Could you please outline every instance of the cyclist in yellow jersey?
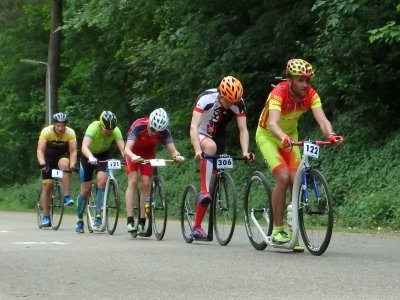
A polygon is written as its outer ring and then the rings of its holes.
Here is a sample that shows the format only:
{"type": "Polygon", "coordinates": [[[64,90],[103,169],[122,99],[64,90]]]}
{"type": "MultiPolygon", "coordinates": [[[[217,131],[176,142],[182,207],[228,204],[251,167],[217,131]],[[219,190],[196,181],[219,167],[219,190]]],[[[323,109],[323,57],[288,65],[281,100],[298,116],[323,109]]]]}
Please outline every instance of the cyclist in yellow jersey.
{"type": "MultiPolygon", "coordinates": [[[[311,78],[314,74],[311,64],[304,60],[295,58],[288,61],[286,69],[287,80],[278,84],[271,92],[268,97],[260,117],[256,134],[256,139],[257,145],[274,177],[275,177],[276,184],[272,192],[272,196],[273,218],[274,222],[273,239],[275,243],[286,243],[290,241],[290,236],[284,231],[283,222],[283,215],[285,207],[285,196],[286,192],[292,185],[296,171],[300,163],[301,157],[298,147],[291,148],[293,141],[298,141],[298,134],[297,129],[298,121],[302,114],[311,109],[314,117],[323,133],[332,143],[341,144],[344,138],[335,134],[330,122],[326,117],[322,107],[320,98],[317,92],[311,87],[310,82],[311,78]]],[[[294,251],[304,251],[297,241],[294,251]]]]}
{"type": "Polygon", "coordinates": [[[122,157],[124,157],[124,142],[121,131],[117,126],[117,117],[110,111],[103,111],[100,116],[99,121],[92,122],[88,127],[85,133],[82,143],[82,153],[80,163],[80,179],[81,183],[80,192],[77,199],[77,218],[76,233],[84,233],[84,228],[83,215],[91,189],[91,184],[93,173],[97,171],[96,177],[97,181],[96,219],[94,225],[96,227],[101,227],[100,208],[108,176],[108,167],[106,162],[100,162],[110,159],[110,147],[112,142],[115,142],[122,157]]]}
{"type": "MultiPolygon", "coordinates": [[[[52,169],[56,169],[74,171],[76,170],[75,166],[77,161],[77,145],[76,136],[74,130],[66,126],[68,122],[68,116],[61,112],[54,114],[52,118],[53,124],[42,129],[39,138],[37,148],[37,158],[42,174],[43,185],[40,202],[43,209],[42,227],[51,227],[50,213],[49,210],[50,208],[51,194],[54,184],[52,176],[52,169]]],[[[64,190],[64,205],[75,205],[69,194],[69,174],[64,174],[62,181],[64,190]]]]}

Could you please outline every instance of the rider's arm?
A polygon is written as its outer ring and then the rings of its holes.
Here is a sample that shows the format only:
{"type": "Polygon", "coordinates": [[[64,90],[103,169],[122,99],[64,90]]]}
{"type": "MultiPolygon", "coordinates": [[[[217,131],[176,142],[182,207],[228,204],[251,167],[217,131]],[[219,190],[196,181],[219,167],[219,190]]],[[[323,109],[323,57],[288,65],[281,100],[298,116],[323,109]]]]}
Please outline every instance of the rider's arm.
{"type": "Polygon", "coordinates": [[[193,111],[193,113],[190,128],[190,134],[191,142],[193,146],[195,153],[195,159],[197,160],[201,158],[202,151],[199,138],[198,128],[200,124],[202,116],[202,113],[195,111],[193,111]]]}
{"type": "Polygon", "coordinates": [[[128,139],[125,145],[124,153],[124,157],[128,158],[132,160],[137,156],[132,152],[133,147],[135,143],[135,140],[130,140],[128,139]]]}
{"type": "Polygon", "coordinates": [[[46,163],[45,160],[44,154],[45,152],[47,141],[42,139],[39,139],[37,149],[37,158],[39,165],[44,165],[46,163]]]}
{"type": "Polygon", "coordinates": [[[89,148],[92,141],[92,138],[88,136],[84,136],[82,143],[82,153],[85,157],[89,159],[89,157],[93,156],[93,155],[89,148]]]}
{"type": "Polygon", "coordinates": [[[269,110],[268,123],[268,127],[274,136],[275,136],[280,140],[282,140],[287,134],[283,132],[279,125],[279,123],[281,116],[281,111],[280,111],[276,109],[271,109],[269,110]]]}
{"type": "Polygon", "coordinates": [[[124,140],[120,139],[121,140],[116,140],[116,143],[118,148],[120,152],[122,157],[124,157],[124,148],[125,144],[124,140]]]}
{"type": "Polygon", "coordinates": [[[318,107],[313,109],[312,110],[313,114],[315,119],[319,125],[322,132],[328,139],[329,135],[334,134],[334,132],[331,124],[328,119],[327,119],[323,110],[322,107],[318,107]]]}
{"type": "Polygon", "coordinates": [[[70,168],[75,168],[75,167],[77,160],[77,142],[75,138],[74,140],[70,140],[68,143],[69,148],[70,160],[70,168]]]}
{"type": "Polygon", "coordinates": [[[177,157],[175,156],[180,156],[180,154],[177,150],[174,144],[175,143],[170,143],[166,145],[167,148],[173,158],[177,157]]]}
{"type": "Polygon", "coordinates": [[[240,116],[242,117],[237,117],[237,123],[239,131],[239,137],[242,151],[243,155],[247,157],[249,154],[249,133],[247,127],[247,118],[244,116],[240,116]]]}

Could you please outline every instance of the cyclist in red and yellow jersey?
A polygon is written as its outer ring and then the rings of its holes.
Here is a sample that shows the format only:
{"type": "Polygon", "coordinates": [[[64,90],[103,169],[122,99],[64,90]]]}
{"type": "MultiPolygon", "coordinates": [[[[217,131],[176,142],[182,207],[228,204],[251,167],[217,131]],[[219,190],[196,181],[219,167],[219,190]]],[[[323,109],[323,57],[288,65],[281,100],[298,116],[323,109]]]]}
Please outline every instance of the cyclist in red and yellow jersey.
{"type": "Polygon", "coordinates": [[[168,129],[169,119],[166,111],[162,108],[158,108],[153,111],[148,118],[141,118],[133,122],[127,134],[127,140],[125,148],[126,170],[128,174],[128,183],[125,196],[127,217],[127,230],[132,233],[137,232],[140,234],[146,233],[144,228],[146,219],[145,214],[145,199],[150,196],[151,188],[151,183],[153,172],[153,167],[149,164],[141,164],[141,159],[153,159],[156,155],[156,146],[161,143],[165,144],[172,157],[178,162],[183,162],[184,159],[177,150],[174,144],[170,130],[168,129]],[[138,186],[139,171],[141,175],[140,216],[136,227],[133,216],[134,204],[134,199],[138,186]]]}
{"type": "MultiPolygon", "coordinates": [[[[259,119],[258,127],[256,133],[256,142],[268,166],[276,180],[276,184],[273,190],[272,195],[273,218],[274,222],[273,239],[276,243],[285,243],[290,241],[290,236],[284,231],[283,222],[283,217],[285,202],[285,196],[287,189],[291,187],[297,169],[301,160],[301,156],[298,147],[291,149],[292,141],[298,141],[298,134],[297,129],[298,121],[302,114],[311,109],[314,117],[320,127],[323,134],[333,143],[340,144],[343,142],[343,137],[336,135],[329,120],[325,116],[319,95],[310,85],[310,81],[314,73],[311,64],[304,60],[295,58],[288,61],[286,69],[287,80],[278,84],[271,92],[268,97],[264,108],[259,119]]],[[[303,249],[297,242],[294,251],[303,251],[303,249]]]]}
{"type": "MultiPolygon", "coordinates": [[[[77,142],[75,133],[73,129],[67,126],[68,118],[66,114],[61,112],[54,114],[52,118],[53,124],[43,128],[40,134],[37,147],[37,157],[39,165],[42,171],[43,191],[41,194],[41,205],[43,208],[43,213],[42,226],[47,227],[51,226],[50,213],[50,198],[54,183],[52,176],[52,169],[59,169],[65,171],[74,171],[76,170],[75,166],[77,161],[77,142]]],[[[65,195],[64,196],[64,205],[75,205],[69,194],[69,174],[64,174],[62,181],[65,195]]]]}

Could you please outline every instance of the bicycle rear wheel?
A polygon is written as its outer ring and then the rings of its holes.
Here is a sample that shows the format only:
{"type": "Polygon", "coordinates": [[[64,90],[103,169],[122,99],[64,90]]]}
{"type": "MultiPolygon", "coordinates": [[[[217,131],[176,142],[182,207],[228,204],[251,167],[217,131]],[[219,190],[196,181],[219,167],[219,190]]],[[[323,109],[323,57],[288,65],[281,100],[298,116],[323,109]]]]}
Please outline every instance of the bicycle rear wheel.
{"type": "Polygon", "coordinates": [[[320,255],[324,253],[328,247],[331,238],[333,227],[333,200],[331,192],[326,179],[320,171],[313,169],[307,170],[306,179],[306,192],[301,187],[300,189],[298,201],[299,201],[299,228],[304,243],[309,252],[314,255],[320,255]],[[308,200],[306,196],[308,193],[308,200]]]}
{"type": "Polygon", "coordinates": [[[212,200],[213,210],[214,214],[213,215],[214,230],[216,238],[220,245],[226,246],[230,241],[233,235],[235,227],[237,210],[237,192],[232,178],[230,174],[223,172],[217,178],[212,200]]]}
{"type": "Polygon", "coordinates": [[[158,176],[153,178],[152,186],[151,205],[151,210],[152,224],[154,233],[157,240],[162,240],[164,236],[166,230],[167,216],[167,202],[166,191],[164,181],[158,176]]]}
{"type": "Polygon", "coordinates": [[[115,180],[111,179],[109,179],[108,185],[105,192],[106,198],[106,219],[107,231],[110,235],[114,234],[117,225],[119,214],[119,191],[118,184],[115,180]]]}
{"type": "Polygon", "coordinates": [[[91,234],[93,231],[93,225],[95,221],[96,213],[96,207],[97,189],[97,185],[93,183],[92,182],[91,194],[90,192],[89,198],[87,204],[87,224],[88,230],[91,234]]]}
{"type": "Polygon", "coordinates": [[[184,240],[188,243],[192,243],[194,239],[192,235],[192,228],[194,220],[196,210],[197,198],[196,188],[192,185],[188,185],[185,189],[183,195],[181,205],[181,229],[184,240]]]}
{"type": "Polygon", "coordinates": [[[64,195],[62,183],[58,181],[55,181],[51,197],[50,216],[52,229],[56,231],[59,227],[61,223],[63,217],[64,205],[64,201],[63,197],[64,195]]]}
{"type": "Polygon", "coordinates": [[[268,236],[272,235],[273,225],[273,219],[271,199],[271,189],[267,179],[264,174],[258,171],[254,171],[249,178],[245,188],[244,201],[244,217],[246,232],[249,239],[253,247],[258,250],[263,250],[268,246],[254,221],[252,217],[254,217],[256,221],[262,229],[263,232],[268,236]]]}
{"type": "MultiPolygon", "coordinates": [[[[149,215],[146,219],[145,228],[145,233],[143,234],[138,234],[136,233],[132,234],[132,237],[137,237],[137,235],[144,237],[150,237],[152,234],[152,213],[150,209],[149,215]]],[[[140,196],[141,194],[138,188],[137,193],[137,200],[134,206],[133,216],[137,226],[138,224],[138,223],[140,216],[141,209],[140,204],[140,196]]]]}

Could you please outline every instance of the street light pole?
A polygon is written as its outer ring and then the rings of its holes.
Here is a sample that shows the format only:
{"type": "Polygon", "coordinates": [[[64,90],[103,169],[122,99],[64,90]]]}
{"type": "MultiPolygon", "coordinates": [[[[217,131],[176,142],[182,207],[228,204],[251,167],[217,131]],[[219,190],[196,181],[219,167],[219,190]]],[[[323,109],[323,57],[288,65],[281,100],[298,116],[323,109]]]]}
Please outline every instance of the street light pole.
{"type": "Polygon", "coordinates": [[[45,94],[46,100],[46,122],[49,126],[52,122],[52,117],[53,113],[51,108],[52,98],[51,100],[52,94],[50,80],[51,77],[49,64],[46,62],[36,60],[28,59],[20,59],[20,62],[33,65],[36,66],[42,65],[46,66],[46,90],[45,94]]]}

